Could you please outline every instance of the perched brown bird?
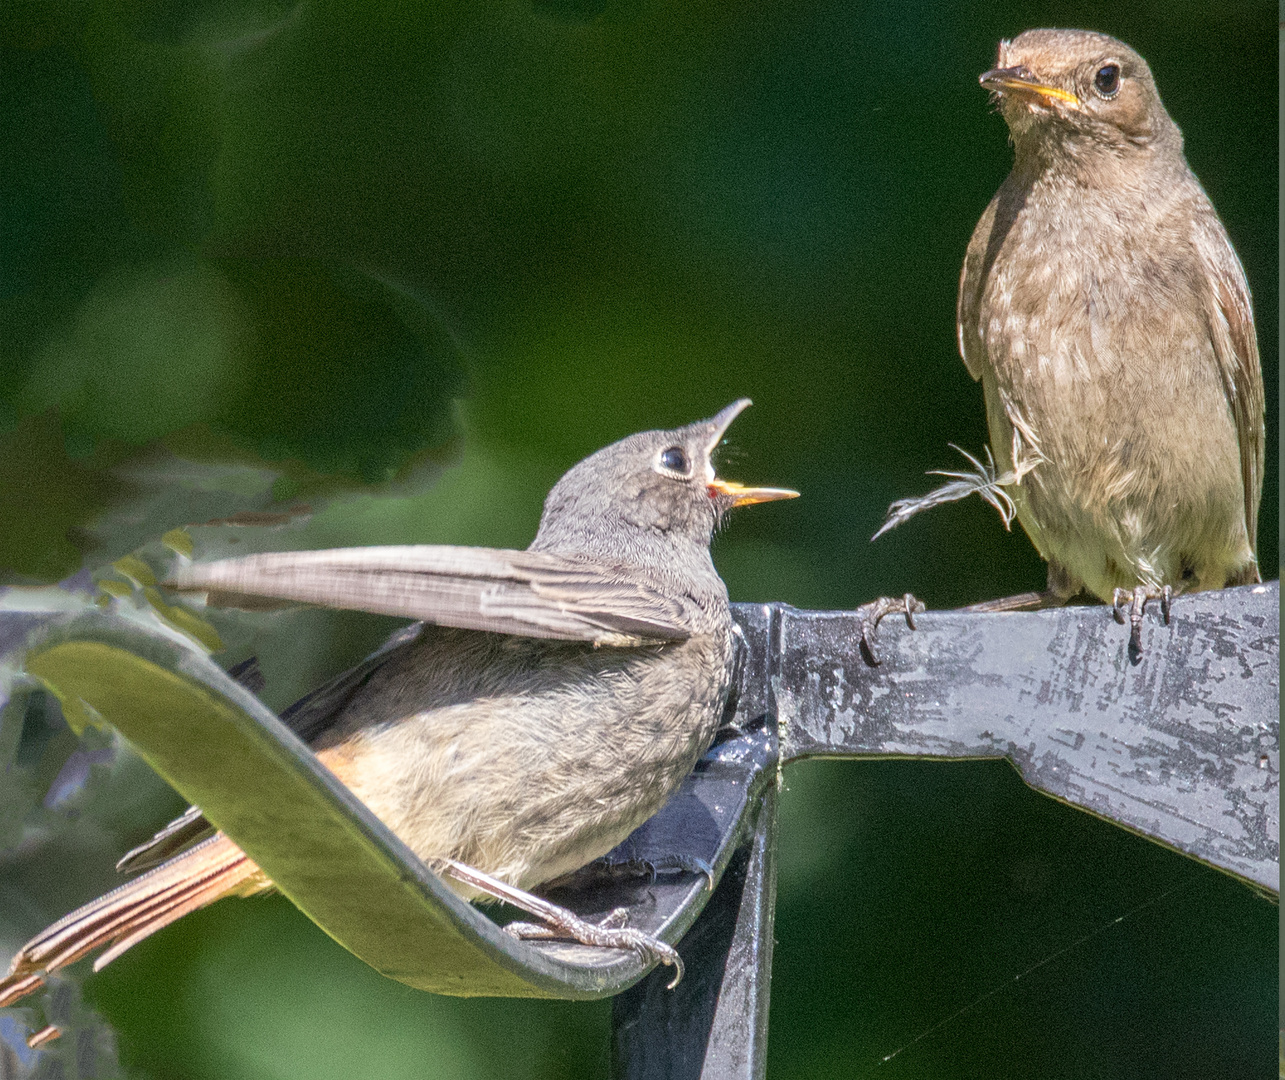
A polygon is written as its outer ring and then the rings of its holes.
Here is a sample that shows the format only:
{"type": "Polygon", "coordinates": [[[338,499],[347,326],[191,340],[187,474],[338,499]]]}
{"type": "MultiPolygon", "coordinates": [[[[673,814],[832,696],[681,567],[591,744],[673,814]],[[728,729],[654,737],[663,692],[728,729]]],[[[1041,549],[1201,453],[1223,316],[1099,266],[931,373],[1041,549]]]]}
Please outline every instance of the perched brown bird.
{"type": "Polygon", "coordinates": [[[1101,33],[1033,29],[1000,44],[997,67],[981,76],[1013,135],[1015,165],[975,228],[963,267],[958,300],[958,345],[969,372],[982,382],[997,472],[1020,478],[1005,486],[1023,526],[1048,566],[1047,591],[980,606],[991,610],[1062,603],[1083,590],[1130,612],[1132,652],[1138,656],[1145,601],[1173,594],[1261,580],[1254,550],[1264,459],[1264,393],[1248,285],[1225,229],[1184,158],[1182,135],[1163,107],[1147,64],[1131,47],[1101,33]]]}
{"type": "MultiPolygon", "coordinates": [[[[744,487],[716,478],[710,455],[748,401],[742,399],[712,418],[676,430],[643,432],[599,451],[572,468],[549,493],[536,538],[526,551],[432,546],[268,554],[185,568],[176,585],[218,598],[265,597],[418,617],[425,622],[400,632],[377,654],[289,708],[282,718],[395,834],[466,897],[489,896],[524,906],[551,922],[555,932],[592,944],[631,949],[677,966],[671,947],[617,923],[590,924],[521,892],[574,870],[609,851],[661,807],[714,739],[733,672],[734,640],[727,591],[710,558],[711,535],[732,507],[796,496],[790,490],[744,487]]],[[[23,947],[0,986],[0,1006],[38,988],[46,974],[104,946],[95,968],[182,916],[226,896],[249,896],[274,885],[230,838],[214,830],[195,807],[125,859],[122,868],[149,871],[65,917],[23,947]]],[[[523,925],[529,936],[548,936],[548,929],[523,925]]]]}

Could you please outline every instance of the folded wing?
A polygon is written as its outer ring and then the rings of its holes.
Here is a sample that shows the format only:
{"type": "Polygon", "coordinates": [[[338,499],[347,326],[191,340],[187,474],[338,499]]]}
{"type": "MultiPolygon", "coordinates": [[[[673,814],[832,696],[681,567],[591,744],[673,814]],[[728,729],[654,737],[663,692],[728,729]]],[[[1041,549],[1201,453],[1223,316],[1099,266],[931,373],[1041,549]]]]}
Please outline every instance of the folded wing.
{"type": "Polygon", "coordinates": [[[1261,497],[1265,459],[1265,400],[1263,379],[1247,281],[1243,269],[1222,224],[1209,206],[1197,223],[1195,242],[1207,272],[1210,333],[1226,395],[1237,429],[1243,486],[1246,526],[1250,546],[1256,549],[1258,509],[1261,497]]]}

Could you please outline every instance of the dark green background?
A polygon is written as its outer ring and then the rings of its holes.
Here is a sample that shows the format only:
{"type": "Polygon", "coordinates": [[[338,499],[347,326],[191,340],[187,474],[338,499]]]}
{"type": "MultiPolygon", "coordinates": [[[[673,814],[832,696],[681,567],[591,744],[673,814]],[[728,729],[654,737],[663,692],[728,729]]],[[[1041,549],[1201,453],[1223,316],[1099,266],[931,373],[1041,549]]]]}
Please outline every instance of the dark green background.
{"type": "MultiPolygon", "coordinates": [[[[723,471],[739,480],[795,486],[805,498],[742,513],[715,547],[733,598],[838,608],[909,589],[938,608],[1041,586],[1044,569],[1027,541],[980,504],[943,508],[870,545],[890,500],[927,489],[924,470],[955,464],[949,441],[977,451],[986,440],[981,396],[954,352],[954,296],[970,229],[1010,166],[1005,131],[976,82],[1000,39],[1034,25],[1078,25],[1117,34],[1143,53],[1250,276],[1268,392],[1269,462],[1258,546],[1264,568],[1278,565],[1276,9],[1265,4],[923,3],[546,0],[532,4],[217,0],[7,4],[0,11],[0,562],[9,581],[49,582],[154,541],[165,528],[228,513],[227,490],[256,510],[308,502],[318,513],[292,530],[239,533],[243,548],[428,541],[523,546],[533,533],[544,491],[577,458],[635,429],[688,422],[746,394],[757,406],[736,424],[723,471]],[[179,461],[259,479],[210,486],[179,461]]],[[[1028,791],[1005,764],[800,764],[786,778],[769,1073],[773,1076],[1262,1076],[1277,1038],[1277,909],[1229,879],[1028,791]]],[[[130,1073],[153,1077],[601,1077],[606,1071],[609,1005],[450,1000],[418,994],[362,968],[280,899],[216,905],[141,946],[85,985],[86,998],[114,1027],[130,1073]]],[[[116,765],[89,801],[43,815],[26,845],[0,857],[0,933],[6,946],[106,883],[110,858],[152,830],[175,804],[128,761],[116,765]]],[[[253,623],[276,706],[358,655],[386,628],[380,620],[324,616],[253,623]]]]}

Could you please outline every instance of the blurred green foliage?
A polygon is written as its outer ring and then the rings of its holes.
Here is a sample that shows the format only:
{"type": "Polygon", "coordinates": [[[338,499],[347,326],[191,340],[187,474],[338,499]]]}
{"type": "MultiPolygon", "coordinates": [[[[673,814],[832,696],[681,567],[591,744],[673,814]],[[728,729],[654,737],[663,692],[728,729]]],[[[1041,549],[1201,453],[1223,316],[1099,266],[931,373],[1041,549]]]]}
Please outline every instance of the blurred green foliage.
{"type": "MultiPolygon", "coordinates": [[[[279,530],[194,529],[198,551],[414,541],[525,545],[549,485],[580,456],[635,429],[688,422],[744,394],[758,403],[733,429],[727,475],[799,488],[806,498],[741,516],[715,547],[733,598],[848,608],[879,593],[912,590],[936,608],[1041,586],[1044,569],[1028,543],[980,505],[945,508],[869,545],[890,500],[926,489],[924,472],[985,441],[982,397],[954,353],[954,295],[971,227],[1010,166],[1004,128],[976,84],[999,39],[1034,25],[1082,25],[1119,35],[1147,56],[1197,172],[1225,220],[1253,287],[1269,401],[1269,457],[1259,546],[1263,567],[1278,566],[1276,10],[1263,3],[934,3],[575,0],[408,4],[401,0],[10,0],[0,8],[0,579],[34,583],[105,565],[178,525],[307,502],[315,513],[279,530]]],[[[1276,1009],[1276,910],[1223,877],[1027,791],[1005,766],[847,763],[796,767],[786,791],[771,1060],[772,1076],[867,1075],[896,1048],[924,1036],[882,1068],[889,1075],[1243,1076],[1268,1069],[1276,1009]]],[[[86,995],[115,1026],[128,1068],[149,1077],[603,1076],[609,1007],[436,999],[378,979],[280,900],[215,906],[157,937],[86,983],[86,995]]],[[[110,859],[156,827],[173,802],[120,758],[103,793],[130,777],[128,809],[106,813],[104,797],[46,813],[0,862],[6,945],[106,884],[110,859]]],[[[258,648],[277,707],[360,654],[389,623],[312,614],[261,617],[228,652],[258,648]]]]}

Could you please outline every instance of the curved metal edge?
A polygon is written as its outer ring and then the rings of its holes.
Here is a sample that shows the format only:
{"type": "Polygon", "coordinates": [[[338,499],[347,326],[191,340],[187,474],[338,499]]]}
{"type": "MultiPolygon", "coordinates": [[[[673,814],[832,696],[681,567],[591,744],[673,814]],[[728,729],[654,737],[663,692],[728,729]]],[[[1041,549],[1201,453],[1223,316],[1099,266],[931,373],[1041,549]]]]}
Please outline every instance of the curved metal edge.
{"type": "MultiPolygon", "coordinates": [[[[267,707],[208,658],[201,648],[141,607],[115,602],[105,611],[76,597],[34,595],[29,609],[10,593],[0,593],[0,637],[6,640],[6,662],[26,651],[29,667],[60,697],[72,724],[109,721],[161,775],[241,845],[292,901],[335,940],[383,974],[417,988],[456,995],[534,996],[581,999],[608,997],[629,987],[651,970],[632,954],[555,942],[519,943],[458,897],[333,777],[267,707]],[[319,853],[313,824],[306,840],[290,843],[300,821],[328,820],[330,840],[348,851],[319,853]],[[358,911],[331,903],[339,879],[365,896],[358,911]],[[443,939],[421,943],[422,963],[406,965],[418,951],[405,939],[424,932],[421,921],[443,939]],[[168,699],[169,716],[147,716],[150,697],[168,699]],[[400,934],[370,933],[371,926],[400,926],[400,934]],[[237,750],[201,744],[231,738],[237,750]],[[147,682],[145,693],[126,686],[133,678],[147,682]],[[306,848],[307,858],[292,861],[291,852],[306,848]],[[228,761],[248,763],[242,770],[229,770],[228,761]],[[196,712],[181,724],[179,713],[196,712]]],[[[727,719],[751,729],[714,747],[671,801],[603,863],[643,859],[661,865],[675,857],[709,866],[717,883],[750,826],[748,810],[777,771],[776,728],[760,679],[729,706],[727,719]]],[[[556,899],[587,915],[627,906],[631,923],[674,945],[697,919],[712,893],[703,874],[686,874],[676,881],[638,880],[610,889],[590,879],[556,899]]],[[[769,611],[760,606],[750,634],[755,671],[765,670],[769,611]]]]}
{"type": "Polygon", "coordinates": [[[872,670],[861,661],[856,648],[857,623],[850,613],[782,610],[782,641],[778,690],[785,760],[809,756],[1009,759],[1032,788],[1226,872],[1261,890],[1279,893],[1279,582],[1177,597],[1169,625],[1162,625],[1158,609],[1146,618],[1141,663],[1129,662],[1126,632],[1103,606],[1082,606],[1030,613],[926,613],[914,633],[888,619],[880,629],[883,666],[872,670]]]}
{"type": "Polygon", "coordinates": [[[171,785],[201,808],[258,862],[286,895],[335,940],[387,976],[422,989],[463,996],[488,995],[594,999],[618,993],[649,971],[633,954],[611,953],[605,963],[592,951],[563,946],[559,955],[514,939],[455,894],[350,793],[266,707],[196,648],[168,631],[92,610],[46,621],[28,633],[27,669],[48,684],[73,715],[86,705],[106,718],[171,785]],[[310,840],[319,834],[315,821],[327,821],[327,852],[312,843],[304,858],[295,858],[290,813],[306,813],[310,840]],[[338,879],[361,890],[361,905],[331,904],[326,893],[338,879]],[[401,935],[415,933],[427,935],[422,966],[406,965],[416,949],[401,935]],[[372,946],[394,926],[403,932],[388,942],[387,956],[372,955],[372,946]],[[231,746],[242,767],[233,768],[219,741],[231,746]],[[170,716],[157,715],[148,695],[155,696],[170,716]],[[143,696],[129,683],[138,677],[148,681],[143,696]],[[451,971],[450,960],[468,956],[464,969],[451,971]],[[565,959],[579,950],[590,963],[565,959]],[[213,764],[201,749],[220,751],[213,764]],[[132,697],[132,708],[121,708],[121,698],[132,697]]]}

